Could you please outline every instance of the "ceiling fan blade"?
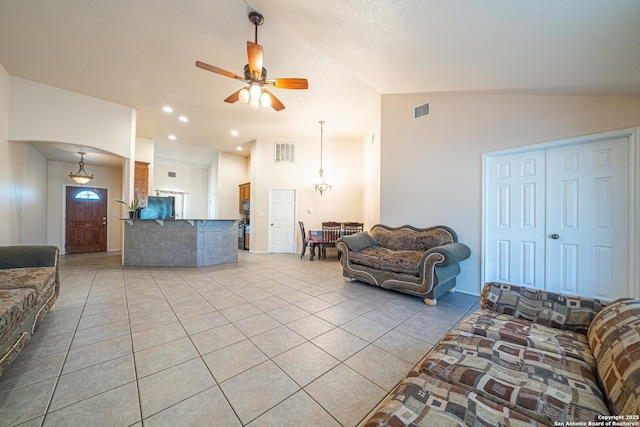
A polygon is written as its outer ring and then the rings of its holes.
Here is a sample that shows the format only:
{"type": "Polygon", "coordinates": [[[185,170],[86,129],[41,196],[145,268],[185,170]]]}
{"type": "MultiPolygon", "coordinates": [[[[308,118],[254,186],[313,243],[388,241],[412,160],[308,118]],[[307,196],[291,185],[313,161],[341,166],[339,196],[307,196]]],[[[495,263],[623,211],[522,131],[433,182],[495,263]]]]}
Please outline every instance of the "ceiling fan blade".
{"type": "Polygon", "coordinates": [[[253,42],[247,41],[247,47],[248,63],[251,74],[251,76],[259,80],[261,76],[263,65],[263,47],[253,42]]]}
{"type": "Polygon", "coordinates": [[[279,78],[277,79],[268,80],[268,84],[269,83],[273,82],[273,87],[277,88],[288,89],[308,89],[308,83],[307,79],[301,78],[279,78]]]}
{"type": "Polygon", "coordinates": [[[280,111],[286,108],[285,107],[283,103],[269,91],[265,88],[263,86],[263,90],[271,99],[271,106],[274,110],[279,111],[280,111]]]}
{"type": "Polygon", "coordinates": [[[233,73],[214,66],[204,63],[200,61],[196,61],[195,65],[198,67],[203,69],[209,71],[228,77],[233,78],[240,80],[244,80],[244,78],[243,77],[233,73]]]}
{"type": "Polygon", "coordinates": [[[229,96],[223,101],[229,103],[234,103],[238,101],[239,99],[239,94],[242,89],[240,89],[229,96]]]}

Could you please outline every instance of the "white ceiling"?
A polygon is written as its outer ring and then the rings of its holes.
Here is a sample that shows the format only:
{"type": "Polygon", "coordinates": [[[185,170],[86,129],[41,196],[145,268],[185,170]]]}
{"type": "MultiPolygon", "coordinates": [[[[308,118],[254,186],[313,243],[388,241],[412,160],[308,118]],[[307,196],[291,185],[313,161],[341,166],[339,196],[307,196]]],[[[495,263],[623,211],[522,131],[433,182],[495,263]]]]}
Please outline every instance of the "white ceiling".
{"type": "Polygon", "coordinates": [[[215,153],[258,138],[289,139],[319,137],[318,119],[326,120],[325,138],[361,138],[374,116],[381,94],[446,91],[482,91],[555,94],[640,95],[640,1],[634,0],[482,0],[134,0],[0,0],[0,62],[9,74],[135,108],[139,113],[137,136],[156,140],[156,158],[205,164],[215,153]],[[279,113],[269,109],[251,110],[246,104],[224,104],[223,99],[243,86],[240,82],[194,67],[196,59],[242,75],[246,57],[246,41],[254,39],[254,28],[246,16],[253,9],[263,14],[266,22],[259,28],[258,41],[264,48],[264,65],[270,77],[303,77],[309,79],[309,91],[273,89],[273,93],[288,107],[279,113]],[[163,113],[163,105],[173,106],[174,114],[163,113]],[[190,122],[180,123],[178,115],[186,115],[190,122]],[[168,134],[176,134],[177,141],[169,141],[168,134]],[[238,130],[239,137],[230,136],[230,130],[238,130]]]}

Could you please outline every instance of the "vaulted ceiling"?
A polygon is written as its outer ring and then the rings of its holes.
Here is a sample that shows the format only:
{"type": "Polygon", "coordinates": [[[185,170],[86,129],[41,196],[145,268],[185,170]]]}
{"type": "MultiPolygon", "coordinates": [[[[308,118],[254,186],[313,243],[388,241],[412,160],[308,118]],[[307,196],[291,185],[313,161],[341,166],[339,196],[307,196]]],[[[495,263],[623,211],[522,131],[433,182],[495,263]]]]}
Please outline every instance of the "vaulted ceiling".
{"type": "Polygon", "coordinates": [[[319,119],[325,120],[326,137],[360,139],[373,117],[382,94],[447,91],[483,91],[543,94],[640,95],[640,3],[636,0],[518,0],[324,0],[320,1],[302,0],[0,0],[0,62],[9,74],[135,108],[139,113],[137,136],[157,141],[158,152],[168,158],[197,157],[196,163],[217,150],[224,150],[257,138],[317,138],[319,119]],[[246,61],[246,40],[254,40],[254,28],[246,16],[250,10],[258,10],[266,20],[258,29],[258,43],[264,47],[264,65],[271,77],[303,77],[309,80],[309,90],[272,90],[287,108],[279,113],[269,109],[251,110],[246,104],[224,104],[223,99],[243,86],[240,82],[194,67],[196,59],[241,75],[246,61]],[[171,115],[161,110],[167,104],[175,110],[171,115]],[[181,114],[189,118],[185,124],[177,119],[181,114]]]}

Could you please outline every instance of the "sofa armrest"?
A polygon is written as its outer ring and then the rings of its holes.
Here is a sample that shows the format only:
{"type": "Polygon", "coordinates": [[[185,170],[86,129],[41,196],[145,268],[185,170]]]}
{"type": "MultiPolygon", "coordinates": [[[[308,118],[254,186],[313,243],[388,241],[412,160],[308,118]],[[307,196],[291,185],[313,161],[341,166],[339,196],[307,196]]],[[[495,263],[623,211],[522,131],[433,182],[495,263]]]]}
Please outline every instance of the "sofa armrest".
{"type": "Polygon", "coordinates": [[[53,246],[2,246],[0,249],[0,269],[36,267],[53,267],[57,266],[59,251],[57,247],[53,246]]]}
{"type": "Polygon", "coordinates": [[[441,266],[446,266],[454,263],[458,263],[468,258],[471,254],[470,249],[467,245],[457,242],[452,242],[430,249],[423,254],[423,259],[434,253],[441,254],[445,259],[437,265],[441,266]]]}
{"type": "Polygon", "coordinates": [[[563,294],[498,282],[487,282],[484,286],[480,301],[480,308],[528,320],[538,324],[586,334],[590,324],[595,315],[604,307],[605,303],[597,299],[563,294]]]}

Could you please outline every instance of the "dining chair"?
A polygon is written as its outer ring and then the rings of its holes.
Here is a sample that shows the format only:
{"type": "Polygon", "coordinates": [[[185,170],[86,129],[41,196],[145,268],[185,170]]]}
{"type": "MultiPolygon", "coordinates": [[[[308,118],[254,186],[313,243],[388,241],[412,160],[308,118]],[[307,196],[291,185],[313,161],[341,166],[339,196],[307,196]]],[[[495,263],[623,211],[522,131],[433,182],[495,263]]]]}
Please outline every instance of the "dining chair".
{"type": "Polygon", "coordinates": [[[299,225],[302,238],[302,247],[301,254],[300,258],[303,258],[305,254],[308,244],[306,235],[305,230],[304,223],[301,221],[299,221],[299,225]]]}
{"type": "Polygon", "coordinates": [[[343,234],[345,235],[349,235],[364,231],[363,230],[363,223],[353,222],[346,222],[344,223],[343,224],[343,234]]]}
{"type": "Polygon", "coordinates": [[[335,248],[337,240],[340,238],[342,225],[338,222],[330,221],[332,222],[322,222],[322,239],[321,250],[322,258],[326,258],[326,248],[335,248]]]}

